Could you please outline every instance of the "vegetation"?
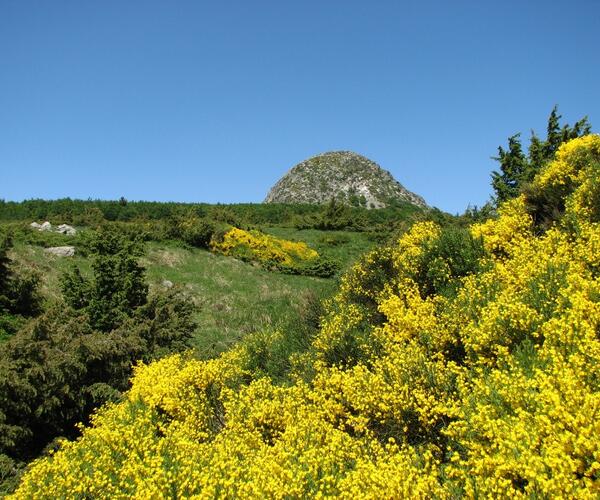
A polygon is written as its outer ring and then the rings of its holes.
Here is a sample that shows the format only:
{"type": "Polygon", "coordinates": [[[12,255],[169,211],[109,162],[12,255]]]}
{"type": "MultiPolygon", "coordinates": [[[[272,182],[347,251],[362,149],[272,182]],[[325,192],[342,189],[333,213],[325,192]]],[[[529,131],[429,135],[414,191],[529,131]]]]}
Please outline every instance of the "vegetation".
{"type": "MultiPolygon", "coordinates": [[[[57,436],[74,437],[78,434],[76,424],[88,421],[88,416],[94,409],[108,401],[116,401],[127,387],[133,364],[140,360],[149,361],[188,348],[195,326],[192,319],[192,304],[177,292],[149,296],[142,269],[138,264],[135,243],[113,230],[103,230],[91,240],[93,278],[85,279],[77,268],[63,279],[64,303],[59,302],[49,307],[41,316],[26,324],[0,345],[0,445],[1,479],[10,487],[21,463],[34,457],[57,436]]],[[[34,294],[28,289],[27,298],[34,294]]]]}
{"type": "Polygon", "coordinates": [[[499,205],[498,218],[472,225],[469,229],[446,229],[431,221],[417,223],[391,245],[369,253],[342,279],[339,290],[313,328],[306,331],[307,345],[292,343],[299,335],[276,330],[253,334],[216,359],[201,361],[177,354],[136,368],[132,386],[120,402],[102,407],[77,441],[62,442],[55,454],[37,460],[25,475],[14,497],[167,496],[297,497],[331,495],[346,497],[596,497],[599,490],[600,429],[596,413],[600,400],[599,223],[599,194],[600,136],[589,135],[566,142],[532,180],[529,190],[499,205]],[[554,215],[550,219],[537,216],[539,210],[554,215]]]}
{"type": "Polygon", "coordinates": [[[572,127],[565,123],[561,128],[560,121],[561,117],[558,113],[558,109],[555,105],[549,117],[547,127],[547,136],[545,140],[540,139],[532,130],[527,156],[523,151],[520,139],[520,133],[511,136],[508,140],[508,151],[499,146],[498,151],[498,157],[493,158],[500,163],[500,172],[494,171],[492,175],[492,186],[496,195],[496,201],[500,203],[516,197],[532,182],[534,178],[547,163],[552,160],[560,145],[572,139],[590,134],[591,126],[586,116],[575,123],[572,127]]]}
{"type": "Polygon", "coordinates": [[[0,338],[0,494],[16,491],[15,498],[167,496],[299,497],[324,495],[382,497],[596,497],[600,450],[595,412],[600,401],[598,285],[600,217],[600,137],[589,134],[587,119],[561,128],[556,108],[549,119],[547,140],[533,136],[526,157],[517,136],[509,138],[509,151],[500,150],[501,171],[493,174],[497,206],[469,209],[461,218],[403,203],[372,211],[331,199],[327,205],[218,205],[76,200],[0,202],[0,338]],[[33,219],[78,225],[75,236],[36,231],[27,225],[33,219]],[[66,259],[51,256],[43,248],[74,244],[77,256],[66,259]]]}
{"type": "Polygon", "coordinates": [[[41,305],[41,299],[37,291],[38,276],[34,273],[29,273],[15,270],[14,265],[9,257],[8,253],[12,246],[12,239],[9,233],[0,232],[0,342],[18,329],[24,322],[25,318],[32,317],[39,313],[41,305]]]}
{"type": "MultiPolygon", "coordinates": [[[[258,226],[294,226],[295,222],[302,217],[321,214],[323,210],[323,206],[307,204],[284,204],[280,203],[215,205],[196,203],[175,203],[132,201],[123,204],[118,201],[90,200],[75,200],[68,198],[56,200],[41,200],[37,199],[15,202],[0,200],[0,221],[37,221],[48,220],[53,223],[69,223],[78,226],[86,226],[97,227],[105,222],[136,222],[141,224],[137,228],[157,241],[168,238],[177,239],[190,223],[185,220],[210,222],[218,227],[220,223],[243,228],[258,226]]],[[[387,208],[372,210],[356,207],[347,207],[352,217],[360,216],[367,224],[361,228],[369,230],[372,226],[408,217],[412,214],[420,213],[424,210],[409,203],[398,203],[387,208]]]]}
{"type": "Polygon", "coordinates": [[[113,330],[127,318],[132,316],[136,309],[145,304],[147,299],[148,288],[144,280],[144,269],[139,265],[137,260],[141,255],[141,249],[137,241],[128,239],[114,230],[102,229],[97,235],[91,245],[94,258],[92,265],[93,279],[85,279],[78,268],[74,267],[70,273],[65,275],[62,281],[62,290],[66,303],[74,309],[87,314],[91,326],[95,329],[105,332],[113,330]]]}
{"type": "Polygon", "coordinates": [[[311,276],[330,277],[334,275],[339,266],[335,261],[324,259],[313,249],[309,248],[304,242],[295,242],[281,239],[256,231],[246,231],[236,228],[232,228],[224,234],[220,240],[212,242],[211,248],[215,251],[249,261],[255,261],[270,269],[276,269],[291,274],[303,274],[311,276]]]}
{"type": "MultiPolygon", "coordinates": [[[[273,267],[265,265],[265,270],[194,248],[206,246],[184,238],[186,234],[198,234],[208,225],[211,239],[229,226],[226,222],[212,221],[188,214],[153,223],[156,237],[165,240],[149,243],[143,222],[101,222],[97,230],[81,229],[75,237],[34,230],[21,223],[4,224],[15,236],[16,245],[11,252],[14,262],[8,260],[8,249],[4,254],[4,276],[11,276],[10,283],[22,283],[22,276],[40,276],[32,290],[36,298],[36,313],[46,310],[34,323],[23,317],[6,335],[7,342],[2,348],[1,379],[0,432],[7,436],[0,450],[0,492],[13,490],[26,461],[55,448],[51,441],[58,436],[73,438],[78,435],[77,422],[87,422],[89,413],[107,401],[116,401],[127,388],[132,366],[140,360],[150,361],[171,352],[193,348],[197,357],[213,357],[251,333],[278,327],[285,328],[280,344],[263,345],[259,334],[254,336],[257,355],[256,367],[263,366],[283,376],[287,369],[286,353],[305,350],[318,321],[319,300],[333,291],[334,281],[272,273],[273,267]],[[42,251],[45,246],[75,244],[78,256],[70,259],[57,259],[42,251]],[[260,353],[274,353],[279,362],[260,361],[260,353]],[[165,288],[164,282],[177,284],[172,289],[165,288]],[[18,277],[12,270],[19,269],[18,277]]],[[[362,233],[331,233],[335,242],[321,245],[319,252],[327,256],[333,248],[337,262],[346,265],[374,243],[362,233]]],[[[327,265],[331,258],[315,258],[302,270],[280,262],[280,271],[310,275],[332,275],[337,268],[311,270],[310,266],[327,265]]],[[[291,248],[297,247],[313,256],[316,252],[303,244],[254,232],[262,239],[291,248]]],[[[308,231],[314,244],[323,237],[321,232],[308,231]]],[[[233,218],[223,210],[222,219],[236,222],[233,218]]],[[[304,236],[296,233],[291,239],[298,241],[304,236]]]]}

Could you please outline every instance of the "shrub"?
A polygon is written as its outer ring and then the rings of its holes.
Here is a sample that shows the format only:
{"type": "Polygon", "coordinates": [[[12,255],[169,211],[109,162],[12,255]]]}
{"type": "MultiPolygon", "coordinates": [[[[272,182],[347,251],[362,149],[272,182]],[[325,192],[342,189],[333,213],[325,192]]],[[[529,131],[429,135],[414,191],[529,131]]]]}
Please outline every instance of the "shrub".
{"type": "MultiPolygon", "coordinates": [[[[108,401],[116,401],[127,388],[133,365],[139,361],[148,362],[159,357],[189,348],[195,325],[193,319],[194,305],[175,289],[162,294],[148,296],[143,270],[136,261],[141,251],[138,243],[130,240],[114,228],[104,228],[90,239],[93,262],[93,278],[87,279],[75,268],[63,278],[64,302],[51,307],[40,317],[24,325],[0,347],[0,457],[5,456],[16,463],[33,457],[58,436],[74,437],[78,432],[75,424],[86,421],[93,410],[108,401]]],[[[19,295],[26,296],[32,288],[29,282],[20,281],[19,295]]],[[[5,486],[13,481],[9,477],[5,486]]]]}
{"type": "Polygon", "coordinates": [[[194,218],[192,219],[188,219],[181,223],[180,227],[181,235],[181,239],[186,243],[194,247],[201,248],[209,248],[212,237],[216,230],[216,224],[206,219],[194,218]]]}
{"type": "Polygon", "coordinates": [[[597,145],[597,135],[587,135],[580,140],[568,143],[560,149],[555,160],[535,181],[524,188],[524,195],[527,211],[531,216],[538,231],[545,231],[563,217],[566,210],[566,204],[575,189],[584,183],[587,201],[589,205],[590,216],[593,221],[598,221],[600,214],[600,190],[598,186],[598,180],[600,173],[600,149],[597,145]]]}
{"type": "Polygon", "coordinates": [[[318,253],[303,242],[297,242],[280,239],[255,230],[247,231],[237,228],[231,228],[219,238],[213,238],[211,245],[211,250],[238,258],[242,260],[260,262],[265,268],[285,269],[292,269],[305,262],[312,261],[318,257],[318,253]]]}
{"type": "Polygon", "coordinates": [[[12,246],[12,237],[6,233],[0,233],[0,340],[14,333],[24,321],[24,319],[39,314],[41,309],[42,299],[38,292],[39,276],[33,272],[21,270],[17,270],[9,257],[8,252],[12,246]]]}
{"type": "Polygon", "coordinates": [[[460,286],[460,279],[477,272],[481,269],[482,261],[486,255],[481,238],[474,238],[467,229],[456,227],[447,227],[442,230],[437,238],[426,243],[416,272],[415,279],[423,296],[444,295],[453,295],[460,286]]]}
{"type": "Polygon", "coordinates": [[[102,331],[110,331],[118,325],[138,307],[145,304],[148,288],[144,280],[144,270],[138,263],[137,259],[142,251],[139,242],[130,240],[120,232],[110,227],[105,227],[97,233],[91,244],[92,256],[93,279],[89,280],[84,278],[76,267],[62,279],[62,288],[65,299],[70,306],[87,314],[93,327],[102,331]]]}
{"type": "Polygon", "coordinates": [[[335,275],[340,270],[340,263],[330,258],[322,257],[318,257],[318,258],[291,265],[279,264],[274,264],[275,267],[282,272],[290,274],[294,274],[325,278],[329,278],[335,275]]]}
{"type": "Polygon", "coordinates": [[[311,214],[295,219],[295,226],[299,229],[338,230],[350,229],[351,230],[361,231],[370,226],[365,209],[352,208],[342,202],[332,198],[330,202],[316,214],[311,214]]]}

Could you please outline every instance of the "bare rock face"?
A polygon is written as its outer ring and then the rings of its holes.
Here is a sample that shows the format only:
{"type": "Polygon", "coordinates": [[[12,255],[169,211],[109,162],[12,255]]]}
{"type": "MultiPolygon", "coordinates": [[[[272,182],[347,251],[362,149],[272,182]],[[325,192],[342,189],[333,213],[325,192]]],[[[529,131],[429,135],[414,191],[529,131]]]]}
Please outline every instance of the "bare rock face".
{"type": "Polygon", "coordinates": [[[75,255],[75,247],[71,246],[61,246],[59,247],[50,247],[45,249],[46,253],[60,257],[71,257],[75,255]]]}
{"type": "Polygon", "coordinates": [[[363,206],[367,208],[382,208],[398,202],[407,202],[425,208],[427,206],[423,198],[407,190],[387,171],[365,157],[349,151],[339,151],[320,154],[295,166],[276,183],[265,198],[265,203],[302,203],[321,204],[329,202],[332,198],[352,205],[363,206]]]}

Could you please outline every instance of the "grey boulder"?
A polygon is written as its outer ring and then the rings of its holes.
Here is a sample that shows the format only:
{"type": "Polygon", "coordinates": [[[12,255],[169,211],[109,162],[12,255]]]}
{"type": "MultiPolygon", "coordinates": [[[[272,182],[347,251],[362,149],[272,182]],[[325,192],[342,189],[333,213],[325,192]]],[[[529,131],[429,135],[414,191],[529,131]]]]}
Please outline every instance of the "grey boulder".
{"type": "Polygon", "coordinates": [[[68,235],[75,235],[77,231],[73,227],[66,224],[61,224],[56,228],[56,232],[68,235]]]}
{"type": "Polygon", "coordinates": [[[71,257],[75,255],[75,246],[61,246],[59,247],[50,247],[45,249],[46,253],[60,257],[71,257]]]}

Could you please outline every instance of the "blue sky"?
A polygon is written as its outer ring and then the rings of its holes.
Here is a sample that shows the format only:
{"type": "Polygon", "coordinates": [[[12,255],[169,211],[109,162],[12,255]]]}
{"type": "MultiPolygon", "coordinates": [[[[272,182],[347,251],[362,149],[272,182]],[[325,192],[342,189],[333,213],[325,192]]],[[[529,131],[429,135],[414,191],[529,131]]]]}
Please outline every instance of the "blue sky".
{"type": "Polygon", "coordinates": [[[600,126],[600,3],[596,0],[565,2],[529,1],[243,1],[56,1],[1,0],[0,11],[0,198],[11,200],[58,197],[223,202],[261,202],[270,186],[295,164],[315,154],[331,150],[351,150],[370,157],[430,204],[455,214],[470,205],[482,205],[490,195],[489,174],[497,166],[489,157],[515,132],[543,131],[552,106],[557,103],[565,121],[572,122],[587,114],[598,131],[600,126]]]}

